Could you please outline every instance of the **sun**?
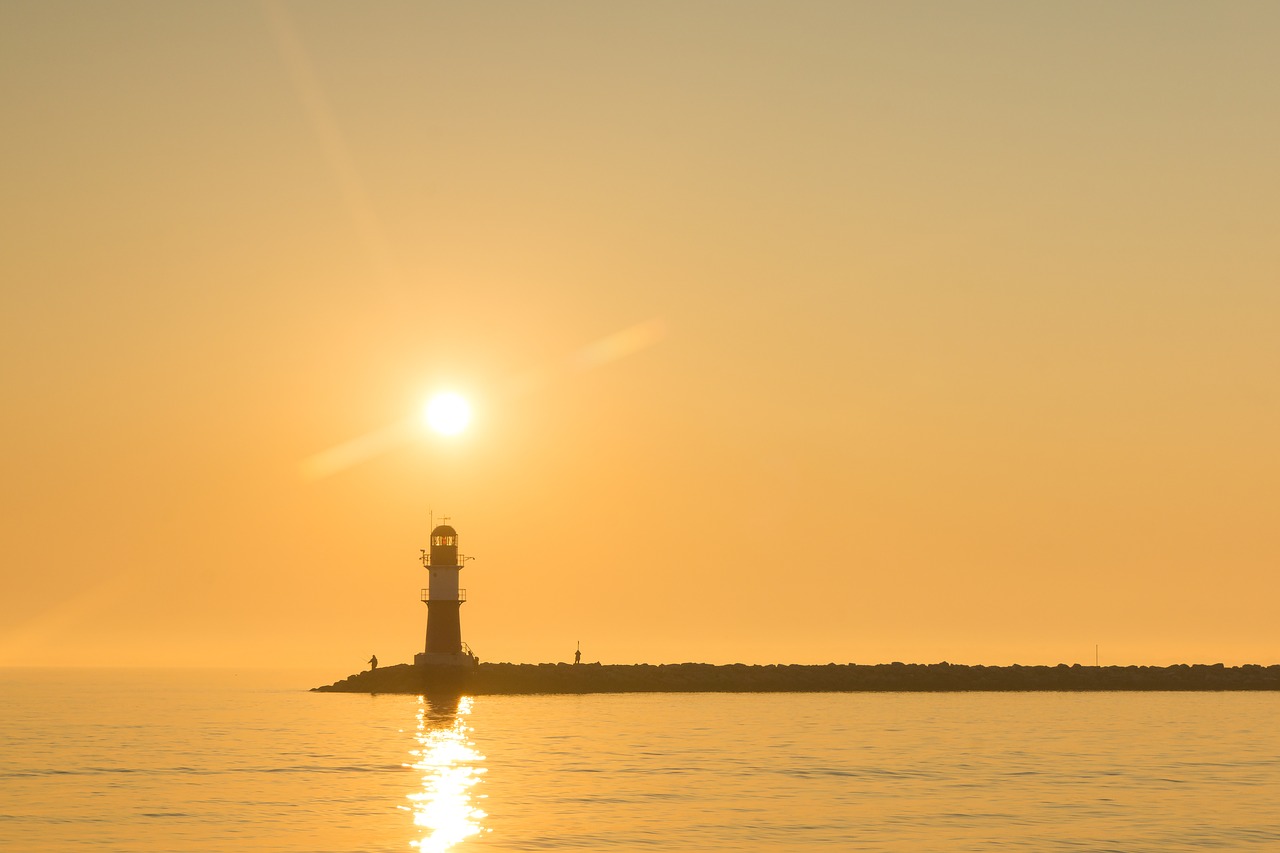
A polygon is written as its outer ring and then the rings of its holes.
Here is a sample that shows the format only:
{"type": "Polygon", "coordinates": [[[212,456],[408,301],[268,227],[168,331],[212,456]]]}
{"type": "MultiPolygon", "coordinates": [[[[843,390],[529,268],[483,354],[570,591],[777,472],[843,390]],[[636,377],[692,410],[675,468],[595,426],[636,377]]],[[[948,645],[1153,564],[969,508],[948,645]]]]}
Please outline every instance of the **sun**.
{"type": "Polygon", "coordinates": [[[423,411],[424,420],[430,428],[443,435],[456,435],[462,432],[469,423],[471,414],[470,406],[464,398],[453,392],[442,392],[433,396],[426,404],[423,411]]]}

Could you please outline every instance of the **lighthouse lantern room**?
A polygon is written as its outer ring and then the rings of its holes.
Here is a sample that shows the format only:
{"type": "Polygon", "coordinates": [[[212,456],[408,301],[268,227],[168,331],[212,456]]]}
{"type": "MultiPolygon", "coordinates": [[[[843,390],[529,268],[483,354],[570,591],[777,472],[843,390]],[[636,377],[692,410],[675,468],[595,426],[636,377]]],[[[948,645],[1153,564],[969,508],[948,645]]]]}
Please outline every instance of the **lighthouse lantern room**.
{"type": "Polygon", "coordinates": [[[456,530],[446,523],[432,529],[429,549],[422,550],[422,561],[429,573],[429,587],[421,590],[421,600],[427,604],[428,610],[425,651],[415,655],[415,664],[421,666],[474,666],[475,659],[461,639],[460,620],[460,605],[466,601],[466,591],[459,586],[459,574],[467,558],[458,554],[458,536],[456,530]]]}

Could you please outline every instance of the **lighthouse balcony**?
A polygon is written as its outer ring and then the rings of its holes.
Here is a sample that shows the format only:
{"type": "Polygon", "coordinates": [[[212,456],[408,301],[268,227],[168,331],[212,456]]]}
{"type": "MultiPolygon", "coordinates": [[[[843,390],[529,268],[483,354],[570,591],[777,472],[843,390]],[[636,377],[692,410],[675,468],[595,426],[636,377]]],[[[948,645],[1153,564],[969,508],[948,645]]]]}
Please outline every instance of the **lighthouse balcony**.
{"type": "Polygon", "coordinates": [[[458,553],[452,562],[448,562],[446,557],[442,558],[442,562],[438,564],[433,564],[431,560],[431,555],[429,551],[425,549],[420,549],[420,558],[422,565],[428,567],[435,566],[443,568],[455,568],[462,569],[466,561],[475,558],[465,556],[458,553]]]}
{"type": "MultiPolygon", "coordinates": [[[[458,589],[455,597],[445,594],[437,595],[434,600],[441,601],[455,601],[462,603],[466,601],[466,589],[458,589]]],[[[421,588],[420,600],[425,603],[429,603],[432,599],[429,588],[421,588]]]]}

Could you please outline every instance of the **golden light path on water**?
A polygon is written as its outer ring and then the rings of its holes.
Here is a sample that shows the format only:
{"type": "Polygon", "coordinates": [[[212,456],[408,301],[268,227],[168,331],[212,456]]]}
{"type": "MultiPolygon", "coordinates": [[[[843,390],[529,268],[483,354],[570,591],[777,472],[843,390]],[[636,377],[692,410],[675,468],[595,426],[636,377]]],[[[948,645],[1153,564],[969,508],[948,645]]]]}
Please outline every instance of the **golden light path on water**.
{"type": "Polygon", "coordinates": [[[473,703],[472,697],[460,697],[454,709],[451,701],[447,709],[436,707],[423,696],[418,699],[416,739],[419,747],[410,752],[417,759],[407,766],[422,772],[420,790],[407,795],[412,804],[415,825],[427,831],[421,839],[410,842],[411,846],[425,853],[437,853],[449,850],[462,841],[482,831],[481,821],[488,815],[472,803],[484,797],[471,792],[487,769],[478,765],[485,760],[467,737],[471,729],[465,724],[473,703]]]}

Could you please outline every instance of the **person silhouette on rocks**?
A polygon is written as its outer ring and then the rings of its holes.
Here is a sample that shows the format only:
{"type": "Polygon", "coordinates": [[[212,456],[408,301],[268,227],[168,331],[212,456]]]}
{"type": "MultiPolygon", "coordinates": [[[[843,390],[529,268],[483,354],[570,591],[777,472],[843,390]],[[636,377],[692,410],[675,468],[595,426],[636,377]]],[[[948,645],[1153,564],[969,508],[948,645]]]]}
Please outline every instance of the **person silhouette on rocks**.
{"type": "Polygon", "coordinates": [[[371,659],[367,662],[371,665],[371,671],[377,670],[378,664],[378,660],[376,655],[371,655],[371,659]]]}

